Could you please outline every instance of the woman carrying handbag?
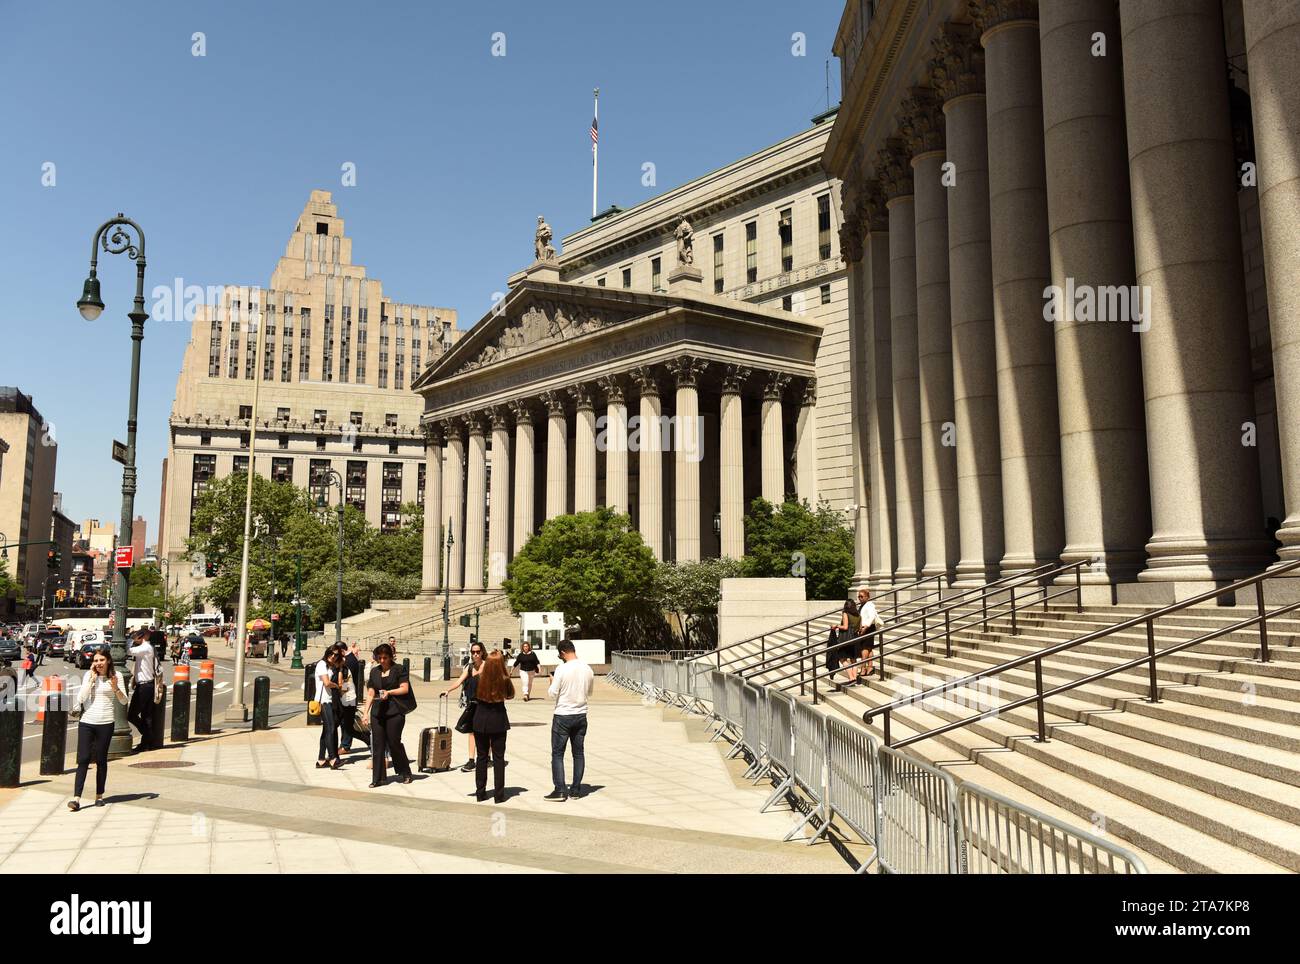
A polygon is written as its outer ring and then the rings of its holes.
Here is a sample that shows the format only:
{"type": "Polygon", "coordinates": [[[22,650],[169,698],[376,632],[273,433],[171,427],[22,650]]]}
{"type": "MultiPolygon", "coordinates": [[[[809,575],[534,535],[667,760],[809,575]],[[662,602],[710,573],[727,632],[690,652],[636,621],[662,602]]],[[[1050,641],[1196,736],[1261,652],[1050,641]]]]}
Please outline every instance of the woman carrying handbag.
{"type": "Polygon", "coordinates": [[[460,768],[462,772],[470,772],[476,769],[476,745],[473,734],[473,721],[475,712],[477,683],[486,657],[485,650],[482,644],[475,642],[470,646],[470,661],[465,665],[459,678],[447,691],[448,695],[458,688],[462,687],[462,704],[465,708],[455,726],[456,731],[468,735],[469,752],[470,756],[466,763],[460,768]]]}
{"type": "Polygon", "coordinates": [[[366,702],[361,714],[361,723],[371,730],[372,768],[372,789],[386,784],[385,756],[386,750],[391,755],[394,768],[401,783],[408,784],[413,780],[410,763],[401,741],[406,715],[414,711],[417,704],[406,667],[394,663],[394,649],[385,642],[374,649],[373,655],[378,665],[370,670],[366,702]]]}
{"type": "Polygon", "coordinates": [[[341,721],[343,691],[352,689],[341,655],[332,645],[316,665],[316,700],[320,707],[321,731],[316,768],[340,769],[342,765],[339,756],[339,729],[341,721]]]}

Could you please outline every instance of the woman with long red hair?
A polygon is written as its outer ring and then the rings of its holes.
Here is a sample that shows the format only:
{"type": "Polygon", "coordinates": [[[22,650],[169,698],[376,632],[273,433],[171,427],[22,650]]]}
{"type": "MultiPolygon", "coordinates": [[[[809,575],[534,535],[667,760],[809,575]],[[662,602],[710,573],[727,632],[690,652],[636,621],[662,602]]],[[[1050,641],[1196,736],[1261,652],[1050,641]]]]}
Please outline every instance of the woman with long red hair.
{"type": "Polygon", "coordinates": [[[494,774],[494,801],[501,804],[505,799],[504,783],[506,734],[510,726],[505,702],[515,696],[513,684],[508,674],[502,654],[495,649],[485,661],[479,675],[476,692],[477,706],[474,714],[473,729],[476,747],[476,784],[477,800],[487,800],[486,783],[490,749],[494,774]]]}

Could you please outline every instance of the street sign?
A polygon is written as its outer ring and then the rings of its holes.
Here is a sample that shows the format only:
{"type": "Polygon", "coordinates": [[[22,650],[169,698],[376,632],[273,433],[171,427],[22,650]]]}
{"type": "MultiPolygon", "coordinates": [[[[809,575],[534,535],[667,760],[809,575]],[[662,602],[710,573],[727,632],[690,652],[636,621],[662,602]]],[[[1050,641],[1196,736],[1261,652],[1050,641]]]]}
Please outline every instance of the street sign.
{"type": "Polygon", "coordinates": [[[124,443],[114,440],[112,442],[112,456],[113,460],[125,465],[127,464],[127,447],[124,443]]]}
{"type": "Polygon", "coordinates": [[[115,551],[115,568],[120,570],[133,568],[133,546],[128,545],[117,547],[115,551]]]}

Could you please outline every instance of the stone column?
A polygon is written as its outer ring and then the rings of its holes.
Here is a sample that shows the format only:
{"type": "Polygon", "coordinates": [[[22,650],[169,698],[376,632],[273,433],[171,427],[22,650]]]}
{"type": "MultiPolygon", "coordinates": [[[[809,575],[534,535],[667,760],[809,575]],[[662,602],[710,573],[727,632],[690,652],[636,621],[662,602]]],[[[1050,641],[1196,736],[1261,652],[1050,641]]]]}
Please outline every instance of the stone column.
{"type": "Polygon", "coordinates": [[[594,511],[596,505],[597,475],[596,419],[590,386],[580,384],[567,389],[576,404],[574,512],[594,511]]]}
{"type": "Polygon", "coordinates": [[[805,378],[795,430],[795,448],[796,498],[805,501],[815,510],[818,504],[817,446],[815,409],[817,397],[817,383],[815,378],[805,378]]]}
{"type": "Polygon", "coordinates": [[[548,412],[547,473],[545,503],[547,520],[567,513],[567,421],[563,394],[555,390],[541,393],[548,412]]]}
{"type": "Polygon", "coordinates": [[[960,552],[956,484],[956,437],[953,390],[952,338],[949,282],[947,192],[945,181],[944,120],[941,104],[933,90],[915,87],[903,104],[903,133],[912,156],[915,213],[916,303],[920,412],[921,468],[924,512],[924,576],[951,575],[955,570],[960,552]]]}
{"type": "Polygon", "coordinates": [[[1043,105],[1052,284],[1062,296],[1054,321],[1066,544],[1062,562],[1090,562],[1081,579],[1086,583],[1106,584],[1134,580],[1145,563],[1144,541],[1151,532],[1140,347],[1141,320],[1133,316],[1129,293],[1134,282],[1133,243],[1125,134],[1122,61],[1118,15],[1113,0],[1046,0],[1040,4],[1040,44],[1044,68],[1043,105]],[[1128,308],[1113,318],[1103,298],[1076,311],[1076,301],[1063,296],[1071,291],[1123,291],[1128,308]],[[1097,33],[1106,38],[1106,55],[1093,56],[1097,33]]]}
{"type": "Polygon", "coordinates": [[[486,477],[486,455],[487,451],[485,418],[481,413],[467,417],[469,428],[465,537],[465,564],[464,587],[467,592],[481,592],[485,589],[484,568],[484,556],[487,490],[486,477]]]}
{"type": "Polygon", "coordinates": [[[991,240],[1005,538],[1004,572],[1021,571],[1058,560],[1064,544],[1059,431],[1053,328],[1045,322],[1043,293],[1050,281],[1039,40],[1035,3],[1018,0],[976,0],[972,7],[985,51],[991,240]]]}
{"type": "MultiPolygon", "coordinates": [[[[463,434],[463,424],[458,420],[448,420],[441,423],[447,441],[443,471],[443,484],[442,512],[445,524],[450,524],[452,547],[448,566],[447,583],[451,590],[459,591],[464,588],[464,565],[466,537],[465,528],[464,470],[465,444],[463,434]]],[[[443,533],[445,543],[447,532],[443,533]]]]}
{"type": "Polygon", "coordinates": [[[988,158],[982,48],[970,27],[946,23],[936,42],[930,77],[944,102],[946,155],[955,179],[947,188],[950,309],[952,332],[959,544],[956,586],[969,589],[997,578],[1003,552],[1004,538],[996,359],[990,245],[988,158]]]}
{"type": "Polygon", "coordinates": [[[741,387],[751,371],[745,366],[727,365],[723,372],[720,411],[720,517],[721,557],[739,559],[744,555],[744,455],[741,387]]]}
{"type": "Polygon", "coordinates": [[[839,230],[841,257],[846,266],[849,321],[850,416],[854,487],[855,572],[852,583],[854,589],[868,584],[871,564],[871,530],[869,506],[870,470],[866,391],[871,381],[867,378],[866,305],[863,295],[863,286],[866,275],[862,262],[862,226],[857,216],[860,186],[846,183],[842,189],[843,221],[839,230]]]}
{"type": "Polygon", "coordinates": [[[1300,288],[1296,283],[1296,256],[1300,249],[1300,80],[1296,66],[1300,61],[1300,4],[1292,0],[1251,0],[1243,5],[1256,154],[1265,279],[1267,289],[1286,517],[1276,537],[1284,544],[1278,554],[1285,562],[1300,558],[1300,288]]]}
{"type": "Polygon", "coordinates": [[[692,356],[681,356],[666,363],[676,382],[676,398],[674,444],[675,562],[696,561],[700,560],[700,464],[703,454],[703,441],[700,426],[697,380],[709,362],[692,356]]]}
{"type": "Polygon", "coordinates": [[[513,553],[516,557],[534,532],[534,489],[535,439],[532,408],[526,401],[514,401],[511,405],[515,420],[514,518],[513,553]]]}
{"type": "Polygon", "coordinates": [[[782,393],[790,380],[790,374],[772,371],[768,376],[763,388],[763,398],[761,414],[761,490],[763,498],[778,508],[783,504],[785,495],[785,464],[783,430],[782,393]]]}
{"type": "Polygon", "coordinates": [[[426,449],[424,500],[424,515],[421,596],[436,596],[442,585],[442,529],[445,524],[442,511],[442,464],[444,437],[441,428],[435,423],[422,423],[426,449]]]}
{"type": "Polygon", "coordinates": [[[644,541],[659,561],[663,559],[663,532],[662,497],[663,487],[661,419],[662,407],[657,380],[651,367],[643,367],[633,371],[632,376],[640,391],[639,426],[632,436],[637,439],[639,451],[639,529],[644,541]]]}
{"type": "Polygon", "coordinates": [[[606,411],[605,440],[606,468],[605,505],[620,513],[629,513],[628,446],[628,420],[624,384],[620,376],[602,376],[598,381],[600,388],[605,392],[607,404],[606,411]]]}
{"type": "Polygon", "coordinates": [[[1242,252],[1234,184],[1238,183],[1230,127],[1221,6],[1214,0],[1172,2],[1121,0],[1120,11],[1124,50],[1141,53],[1125,59],[1124,82],[1137,283],[1150,288],[1150,329],[1141,336],[1153,526],[1147,567],[1140,580],[1205,582],[1240,578],[1262,569],[1266,558],[1256,449],[1243,444],[1243,424],[1253,420],[1254,405],[1245,306],[1242,252]]]}
{"type": "Polygon", "coordinates": [[[924,531],[921,459],[919,380],[916,304],[916,283],[915,216],[911,167],[904,144],[892,137],[878,156],[877,168],[887,199],[890,251],[891,356],[894,424],[896,559],[895,578],[904,584],[919,578],[923,567],[924,531]]]}
{"type": "Polygon", "coordinates": [[[873,182],[864,196],[863,223],[866,234],[863,250],[865,304],[864,335],[867,351],[867,378],[871,389],[867,396],[868,418],[868,464],[871,472],[869,529],[871,566],[870,582],[873,588],[886,588],[892,584],[894,567],[897,556],[895,517],[895,460],[894,456],[890,284],[890,244],[886,203],[877,183],[873,182]]]}
{"type": "Polygon", "coordinates": [[[506,576],[510,552],[511,456],[509,421],[509,409],[500,405],[491,412],[492,434],[492,466],[488,523],[488,570],[487,589],[499,591],[506,576]]]}

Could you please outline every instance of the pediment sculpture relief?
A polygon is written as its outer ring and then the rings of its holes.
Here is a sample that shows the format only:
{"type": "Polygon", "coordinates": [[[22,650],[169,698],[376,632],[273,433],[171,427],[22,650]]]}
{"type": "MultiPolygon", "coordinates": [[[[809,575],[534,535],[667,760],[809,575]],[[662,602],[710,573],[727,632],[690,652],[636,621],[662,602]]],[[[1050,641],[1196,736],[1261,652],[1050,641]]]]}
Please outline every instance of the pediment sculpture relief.
{"type": "Polygon", "coordinates": [[[509,320],[490,343],[482,348],[477,356],[465,362],[459,370],[470,371],[504,360],[524,352],[586,334],[625,319],[628,315],[595,311],[579,306],[547,300],[533,304],[517,318],[509,320]]]}

